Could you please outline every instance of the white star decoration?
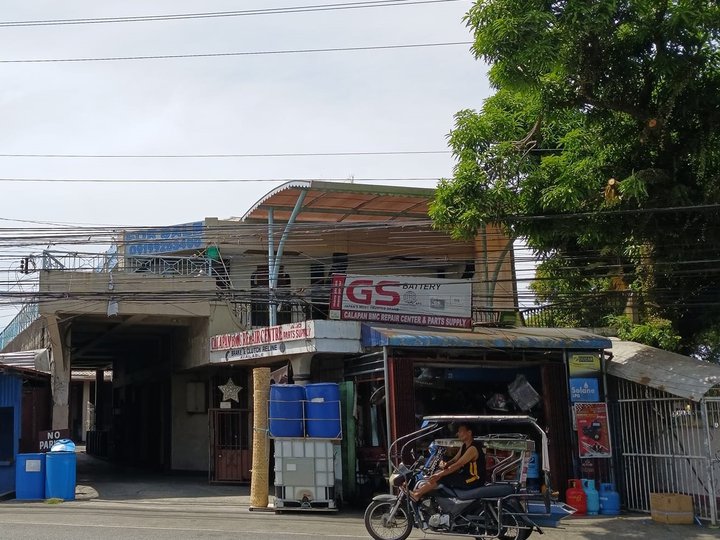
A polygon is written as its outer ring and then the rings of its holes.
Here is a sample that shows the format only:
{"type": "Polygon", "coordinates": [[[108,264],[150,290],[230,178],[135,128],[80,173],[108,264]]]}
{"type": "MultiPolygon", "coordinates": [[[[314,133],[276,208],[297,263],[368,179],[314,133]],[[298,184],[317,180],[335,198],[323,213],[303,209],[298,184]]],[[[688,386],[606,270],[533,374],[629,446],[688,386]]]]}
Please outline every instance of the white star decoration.
{"type": "Polygon", "coordinates": [[[233,381],[232,378],[229,378],[226,384],[217,386],[221,392],[222,392],[223,396],[222,400],[225,401],[229,400],[233,400],[239,403],[239,392],[243,389],[241,386],[237,386],[233,381]]]}

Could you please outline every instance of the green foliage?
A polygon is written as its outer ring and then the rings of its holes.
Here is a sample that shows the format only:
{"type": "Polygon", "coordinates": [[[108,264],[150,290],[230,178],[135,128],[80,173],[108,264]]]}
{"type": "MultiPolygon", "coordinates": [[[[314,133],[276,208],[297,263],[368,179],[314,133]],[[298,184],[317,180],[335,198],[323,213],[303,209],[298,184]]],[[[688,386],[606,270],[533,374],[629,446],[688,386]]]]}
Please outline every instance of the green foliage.
{"type": "Polygon", "coordinates": [[[706,329],[696,336],[693,348],[693,355],[701,359],[706,361],[720,364],[720,326],[716,326],[711,328],[706,329]]]}
{"type": "Polygon", "coordinates": [[[670,321],[666,319],[651,317],[641,324],[633,324],[631,320],[626,316],[613,316],[608,318],[609,325],[618,329],[618,337],[624,340],[634,341],[673,352],[679,351],[681,339],[680,335],[675,332],[670,321]]]}
{"type": "Polygon", "coordinates": [[[486,223],[499,223],[513,236],[523,237],[543,261],[552,261],[543,275],[554,285],[535,289],[542,302],[556,301],[558,288],[579,298],[602,291],[634,289],[645,316],[671,319],[689,348],[694,336],[720,319],[720,281],[714,260],[720,259],[720,211],[712,206],[720,202],[720,3],[708,0],[661,1],[655,0],[558,0],[484,0],[474,3],[465,20],[474,33],[474,54],[490,64],[489,77],[497,92],[477,109],[458,112],[448,142],[457,161],[451,179],[442,182],[429,212],[436,225],[461,238],[472,237],[486,223]],[[655,208],[690,207],[686,211],[658,212],[655,208]]]}

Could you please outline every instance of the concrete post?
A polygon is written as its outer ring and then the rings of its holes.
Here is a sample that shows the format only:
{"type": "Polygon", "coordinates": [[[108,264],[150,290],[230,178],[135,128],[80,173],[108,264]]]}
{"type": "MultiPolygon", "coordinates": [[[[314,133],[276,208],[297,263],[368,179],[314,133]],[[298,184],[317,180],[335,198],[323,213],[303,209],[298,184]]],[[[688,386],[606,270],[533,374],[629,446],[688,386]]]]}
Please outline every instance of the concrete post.
{"type": "Polygon", "coordinates": [[[87,442],[87,431],[90,430],[88,414],[88,407],[90,399],[90,381],[84,381],[82,385],[83,390],[82,395],[82,406],[81,433],[81,438],[82,442],[87,442]]]}
{"type": "Polygon", "coordinates": [[[294,384],[305,385],[311,380],[311,363],[314,353],[306,353],[293,356],[290,360],[293,372],[293,380],[294,384]]]}
{"type": "Polygon", "coordinates": [[[51,388],[53,405],[52,414],[52,430],[69,429],[69,402],[70,380],[70,350],[64,340],[69,339],[69,331],[61,332],[57,317],[53,315],[47,315],[46,320],[50,343],[51,354],[50,354],[51,388]]]}
{"type": "Polygon", "coordinates": [[[104,370],[96,370],[95,375],[95,431],[101,431],[104,427],[104,414],[105,406],[103,394],[104,378],[104,370]]]}

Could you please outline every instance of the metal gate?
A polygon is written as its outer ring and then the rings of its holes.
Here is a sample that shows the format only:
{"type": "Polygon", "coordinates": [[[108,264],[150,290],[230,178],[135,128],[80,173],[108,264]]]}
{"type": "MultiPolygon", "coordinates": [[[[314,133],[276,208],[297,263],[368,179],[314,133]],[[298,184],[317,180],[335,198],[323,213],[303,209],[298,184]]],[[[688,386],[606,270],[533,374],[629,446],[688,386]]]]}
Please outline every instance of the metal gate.
{"type": "Polygon", "coordinates": [[[209,409],[210,425],[210,456],[209,481],[216,482],[240,483],[250,481],[251,455],[252,441],[250,437],[251,411],[244,409],[209,409]]]}
{"type": "Polygon", "coordinates": [[[614,405],[615,425],[619,427],[616,443],[620,451],[620,464],[619,487],[628,510],[650,512],[649,493],[654,492],[682,493],[693,496],[696,515],[717,523],[717,481],[720,477],[718,467],[720,452],[720,398],[704,398],[699,402],[683,399],[655,389],[622,379],[617,379],[617,399],[614,405]]]}

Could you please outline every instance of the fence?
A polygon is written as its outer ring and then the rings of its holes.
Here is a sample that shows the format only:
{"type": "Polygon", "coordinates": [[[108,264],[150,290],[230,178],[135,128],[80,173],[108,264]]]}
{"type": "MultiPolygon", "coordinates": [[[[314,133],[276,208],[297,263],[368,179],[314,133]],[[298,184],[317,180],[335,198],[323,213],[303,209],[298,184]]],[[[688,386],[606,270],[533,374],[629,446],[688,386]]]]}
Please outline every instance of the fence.
{"type": "Polygon", "coordinates": [[[694,501],[695,515],[717,524],[717,504],[720,455],[720,398],[704,398],[699,402],[688,400],[626,380],[617,379],[617,399],[613,401],[613,416],[616,427],[616,446],[619,450],[620,471],[618,481],[626,507],[630,510],[649,512],[649,496],[651,492],[681,493],[691,495],[694,501]]]}
{"type": "Polygon", "coordinates": [[[521,314],[526,326],[533,327],[576,327],[595,328],[607,326],[607,316],[623,314],[629,298],[627,292],[620,291],[588,296],[579,301],[575,300],[550,304],[542,306],[524,309],[521,314]]]}

